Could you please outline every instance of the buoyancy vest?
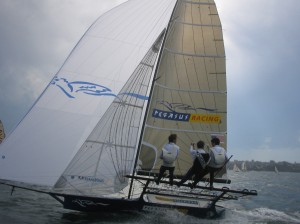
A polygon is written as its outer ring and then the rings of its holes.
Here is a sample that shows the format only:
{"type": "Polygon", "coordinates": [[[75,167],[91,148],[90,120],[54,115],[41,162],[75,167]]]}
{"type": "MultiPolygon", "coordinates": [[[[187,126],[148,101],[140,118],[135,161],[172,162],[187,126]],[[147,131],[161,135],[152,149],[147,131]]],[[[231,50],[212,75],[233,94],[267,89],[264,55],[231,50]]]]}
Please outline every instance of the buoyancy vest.
{"type": "Polygon", "coordinates": [[[223,166],[226,160],[226,153],[225,149],[219,146],[214,146],[216,147],[211,148],[211,154],[210,152],[211,158],[210,165],[211,167],[220,168],[223,166]]]}
{"type": "Polygon", "coordinates": [[[163,147],[162,150],[162,157],[165,165],[175,166],[174,165],[176,164],[173,164],[177,157],[178,153],[178,149],[177,149],[178,147],[174,144],[172,148],[168,150],[163,147]]]}

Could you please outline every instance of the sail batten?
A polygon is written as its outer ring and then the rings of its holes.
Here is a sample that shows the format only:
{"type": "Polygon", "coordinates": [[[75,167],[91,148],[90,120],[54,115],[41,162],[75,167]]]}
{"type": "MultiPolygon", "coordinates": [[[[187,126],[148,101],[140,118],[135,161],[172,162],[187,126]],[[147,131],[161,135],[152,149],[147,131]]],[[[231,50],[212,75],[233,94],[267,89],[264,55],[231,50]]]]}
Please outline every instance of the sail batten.
{"type": "Polygon", "coordinates": [[[225,58],[225,55],[211,55],[201,54],[203,55],[199,54],[193,54],[185,52],[176,51],[171,49],[165,48],[166,51],[172,54],[179,55],[188,56],[195,57],[210,58],[225,58]]]}
{"type": "Polygon", "coordinates": [[[213,131],[209,131],[193,130],[189,130],[179,129],[173,128],[175,129],[169,128],[164,128],[156,126],[150,125],[146,125],[147,129],[148,128],[159,130],[168,131],[172,131],[180,133],[181,132],[192,133],[196,133],[213,134],[225,134],[228,132],[221,132],[213,131]]]}
{"type": "Polygon", "coordinates": [[[207,24],[201,24],[193,23],[185,22],[178,20],[173,20],[177,23],[181,23],[179,24],[194,26],[207,27],[211,27],[222,28],[222,27],[221,25],[207,24]]]}
{"type": "Polygon", "coordinates": [[[122,145],[112,144],[114,143],[108,142],[104,142],[92,140],[88,140],[85,142],[90,143],[96,143],[109,146],[110,147],[121,147],[135,149],[136,147],[137,146],[122,145]]]}
{"type": "Polygon", "coordinates": [[[185,89],[171,88],[167,86],[157,83],[155,83],[155,87],[156,86],[160,87],[164,89],[168,89],[173,91],[186,92],[197,93],[212,94],[227,94],[227,92],[225,91],[215,91],[201,90],[185,89]]]}
{"type": "Polygon", "coordinates": [[[126,106],[133,107],[141,109],[144,109],[142,108],[144,107],[140,106],[134,104],[126,103],[121,101],[119,102],[114,102],[114,104],[120,104],[122,106],[126,106]]]}
{"type": "Polygon", "coordinates": [[[213,2],[203,2],[199,1],[201,2],[195,1],[188,1],[184,0],[181,2],[187,3],[201,5],[215,5],[215,3],[213,2]]]}

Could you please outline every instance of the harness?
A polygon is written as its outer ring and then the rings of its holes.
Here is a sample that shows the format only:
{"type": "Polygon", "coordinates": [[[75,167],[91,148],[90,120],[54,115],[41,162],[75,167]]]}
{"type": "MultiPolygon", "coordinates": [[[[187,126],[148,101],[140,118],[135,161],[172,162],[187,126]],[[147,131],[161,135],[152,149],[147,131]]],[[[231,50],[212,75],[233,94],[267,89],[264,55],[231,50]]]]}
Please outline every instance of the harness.
{"type": "Polygon", "coordinates": [[[204,159],[202,155],[200,155],[202,154],[197,151],[196,154],[196,160],[197,158],[200,164],[203,169],[205,168],[207,164],[204,159]]]}

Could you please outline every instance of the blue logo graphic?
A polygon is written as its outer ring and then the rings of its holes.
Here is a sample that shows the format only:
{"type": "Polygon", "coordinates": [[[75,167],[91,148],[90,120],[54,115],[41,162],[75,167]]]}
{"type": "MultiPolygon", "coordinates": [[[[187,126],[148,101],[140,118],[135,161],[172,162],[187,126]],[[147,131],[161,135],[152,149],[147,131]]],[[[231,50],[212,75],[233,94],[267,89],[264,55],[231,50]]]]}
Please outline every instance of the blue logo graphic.
{"type": "Polygon", "coordinates": [[[66,80],[68,79],[55,77],[51,83],[52,84],[57,86],[70,98],[75,98],[76,93],[82,93],[90,95],[101,96],[115,96],[116,98],[116,95],[112,93],[112,91],[108,88],[104,86],[93,83],[81,81],[78,81],[70,82],[66,80]]]}
{"type": "Polygon", "coordinates": [[[156,101],[161,104],[171,111],[174,112],[177,110],[192,111],[202,110],[210,112],[216,112],[217,110],[217,109],[198,107],[192,107],[191,105],[180,103],[171,103],[167,101],[161,100],[156,101]]]}
{"type": "MultiPolygon", "coordinates": [[[[117,95],[112,92],[109,88],[102,85],[97,84],[83,81],[76,81],[70,82],[66,79],[64,78],[60,78],[56,76],[52,81],[51,84],[56,86],[60,88],[69,98],[75,98],[76,94],[81,93],[96,96],[112,96],[116,97],[122,101],[117,95]]],[[[127,92],[123,92],[125,93],[121,93],[118,95],[126,95],[137,98],[143,100],[148,100],[148,97],[139,94],[127,92]]]]}

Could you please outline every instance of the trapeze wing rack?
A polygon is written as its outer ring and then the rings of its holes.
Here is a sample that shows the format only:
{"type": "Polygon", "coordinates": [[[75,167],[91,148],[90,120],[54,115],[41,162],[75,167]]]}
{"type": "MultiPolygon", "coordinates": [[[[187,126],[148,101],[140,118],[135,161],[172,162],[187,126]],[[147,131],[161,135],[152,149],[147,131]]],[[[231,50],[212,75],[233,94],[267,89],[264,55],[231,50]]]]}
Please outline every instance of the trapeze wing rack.
{"type": "MultiPolygon", "coordinates": [[[[257,195],[257,191],[255,190],[250,190],[246,189],[240,190],[232,190],[227,187],[218,188],[212,187],[212,188],[204,186],[197,186],[199,185],[195,186],[194,188],[203,189],[214,191],[218,191],[226,193],[235,193],[245,195],[257,195]]],[[[181,186],[189,187],[191,186],[187,184],[182,184],[181,186]]]]}
{"type": "MultiPolygon", "coordinates": [[[[159,174],[150,172],[144,171],[139,171],[138,170],[137,175],[146,176],[144,177],[128,175],[126,177],[135,179],[146,180],[155,180],[151,178],[147,178],[147,177],[152,176],[150,177],[159,176],[157,175],[159,174]],[[141,178],[145,178],[147,179],[139,179],[141,178]]],[[[229,179],[214,178],[214,182],[216,183],[229,184],[231,183],[231,180],[229,179]]],[[[205,182],[208,180],[204,178],[203,178],[199,181],[205,182]]],[[[184,177],[182,176],[176,176],[176,177],[181,179],[182,178],[184,177]]]]}
{"type": "MultiPolygon", "coordinates": [[[[235,193],[245,195],[257,195],[257,191],[255,190],[250,190],[246,189],[240,190],[232,190],[226,187],[218,188],[212,188],[204,186],[196,186],[193,188],[204,189],[214,191],[218,191],[226,193],[235,193]]],[[[144,177],[132,175],[127,175],[124,177],[131,178],[138,180],[153,181],[155,181],[155,179],[153,178],[144,177]]],[[[160,183],[168,184],[170,182],[168,181],[161,180],[160,183]]],[[[181,186],[189,187],[191,186],[187,184],[182,184],[181,186]]],[[[216,182],[215,180],[214,182],[216,182]]]]}

